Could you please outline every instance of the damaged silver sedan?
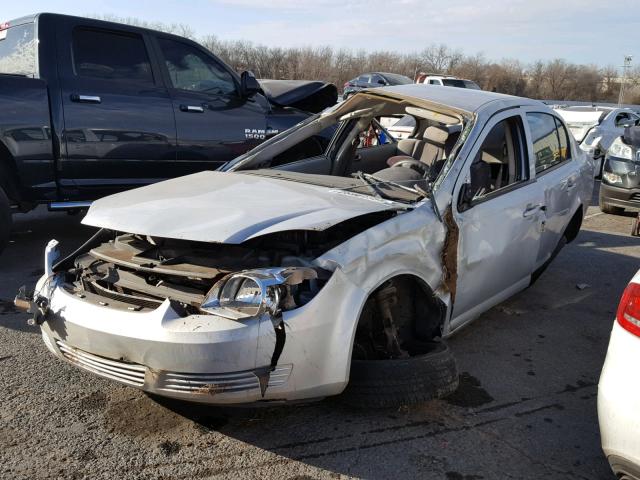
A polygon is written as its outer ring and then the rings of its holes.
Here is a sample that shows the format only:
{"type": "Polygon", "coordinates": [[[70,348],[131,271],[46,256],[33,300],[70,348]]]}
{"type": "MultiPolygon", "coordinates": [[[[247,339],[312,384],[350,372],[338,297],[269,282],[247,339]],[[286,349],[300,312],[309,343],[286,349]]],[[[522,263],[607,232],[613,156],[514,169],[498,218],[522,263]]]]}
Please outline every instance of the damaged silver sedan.
{"type": "Polygon", "coordinates": [[[96,374],[163,396],[214,404],[289,401],[326,397],[344,392],[367,406],[413,401],[444,395],[456,389],[456,367],[442,339],[536,280],[564,244],[576,238],[593,189],[593,165],[576,145],[560,117],[540,102],[481,91],[407,85],[363,92],[275,137],[227,165],[222,171],[199,173],[107,197],[94,203],[82,223],[101,228],[96,235],[66,259],[57,259],[57,243],[52,240],[45,254],[45,272],[32,295],[19,294],[17,304],[29,305],[47,346],[56,356],[96,374]],[[381,125],[405,116],[413,116],[415,127],[409,138],[398,141],[381,125]]]}

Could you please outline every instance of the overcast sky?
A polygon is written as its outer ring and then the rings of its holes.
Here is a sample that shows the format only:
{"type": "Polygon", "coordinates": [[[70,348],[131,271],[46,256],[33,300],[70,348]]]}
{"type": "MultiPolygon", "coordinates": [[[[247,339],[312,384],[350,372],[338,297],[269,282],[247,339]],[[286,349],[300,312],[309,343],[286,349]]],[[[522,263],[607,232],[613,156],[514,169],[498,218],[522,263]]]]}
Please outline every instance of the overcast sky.
{"type": "Polygon", "coordinates": [[[624,54],[634,55],[634,65],[640,64],[640,0],[617,0],[613,2],[590,0],[315,0],[131,0],[55,0],[2,1],[2,21],[36,12],[47,11],[79,15],[106,14],[170,23],[183,23],[191,25],[199,35],[214,34],[223,39],[243,39],[270,46],[292,46],[325,45],[369,50],[418,51],[433,43],[444,43],[467,54],[483,53],[489,59],[516,58],[529,62],[538,59],[564,58],[570,62],[620,65],[624,54]]]}

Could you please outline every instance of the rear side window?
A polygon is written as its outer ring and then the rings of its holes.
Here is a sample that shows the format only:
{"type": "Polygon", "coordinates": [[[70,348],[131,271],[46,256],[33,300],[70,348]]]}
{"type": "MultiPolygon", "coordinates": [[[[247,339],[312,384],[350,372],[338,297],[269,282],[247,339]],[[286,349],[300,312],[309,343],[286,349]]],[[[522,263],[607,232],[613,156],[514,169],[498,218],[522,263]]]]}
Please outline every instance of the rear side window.
{"type": "Polygon", "coordinates": [[[150,84],[154,83],[149,57],[143,40],[141,36],[133,34],[116,33],[82,28],[73,31],[73,56],[75,72],[78,76],[130,82],[144,84],[150,84]]]}
{"type": "Polygon", "coordinates": [[[161,48],[173,87],[178,89],[194,91],[217,95],[227,95],[236,93],[236,84],[231,74],[209,56],[193,46],[180,42],[162,38],[158,40],[161,48]]]}
{"type": "Polygon", "coordinates": [[[533,148],[535,156],[536,162],[535,166],[537,175],[567,160],[570,158],[570,145],[566,129],[552,115],[541,113],[527,113],[527,119],[532,137],[533,148]]]}
{"type": "Polygon", "coordinates": [[[25,24],[14,26],[4,30],[0,30],[0,73],[35,77],[37,73],[37,41],[35,37],[35,27],[33,22],[25,24]]]}

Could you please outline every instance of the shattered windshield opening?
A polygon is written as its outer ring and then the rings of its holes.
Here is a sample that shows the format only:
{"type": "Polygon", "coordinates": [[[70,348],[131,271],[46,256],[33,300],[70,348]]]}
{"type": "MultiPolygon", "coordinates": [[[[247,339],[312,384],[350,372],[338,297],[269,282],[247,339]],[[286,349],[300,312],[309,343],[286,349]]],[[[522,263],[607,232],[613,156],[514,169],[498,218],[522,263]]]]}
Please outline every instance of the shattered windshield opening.
{"type": "Polygon", "coordinates": [[[260,175],[332,188],[355,194],[365,195],[381,200],[413,203],[429,197],[441,176],[448,172],[461,145],[468,134],[467,114],[463,115],[444,105],[421,102],[417,99],[389,98],[365,93],[360,94],[345,102],[276,136],[225,166],[221,171],[253,171],[260,175]],[[400,137],[388,131],[389,119],[412,119],[413,127],[400,137]]]}

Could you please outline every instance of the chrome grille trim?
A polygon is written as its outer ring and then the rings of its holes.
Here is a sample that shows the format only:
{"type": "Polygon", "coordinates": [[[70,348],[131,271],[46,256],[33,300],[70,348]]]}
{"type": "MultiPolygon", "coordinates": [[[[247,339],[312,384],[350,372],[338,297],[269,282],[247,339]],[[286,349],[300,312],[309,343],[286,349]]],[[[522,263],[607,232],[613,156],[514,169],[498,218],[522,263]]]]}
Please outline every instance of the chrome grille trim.
{"type": "MultiPolygon", "coordinates": [[[[162,391],[181,393],[210,394],[244,392],[260,389],[260,382],[254,371],[211,374],[198,374],[163,372],[159,374],[157,388],[162,391]]],[[[293,365],[278,365],[270,374],[268,387],[277,387],[287,384],[293,365]]]]}
{"type": "Polygon", "coordinates": [[[67,345],[60,340],[56,340],[56,344],[65,359],[77,366],[100,376],[133,386],[141,388],[144,384],[146,368],[142,365],[113,360],[91,354],[67,345]]]}

